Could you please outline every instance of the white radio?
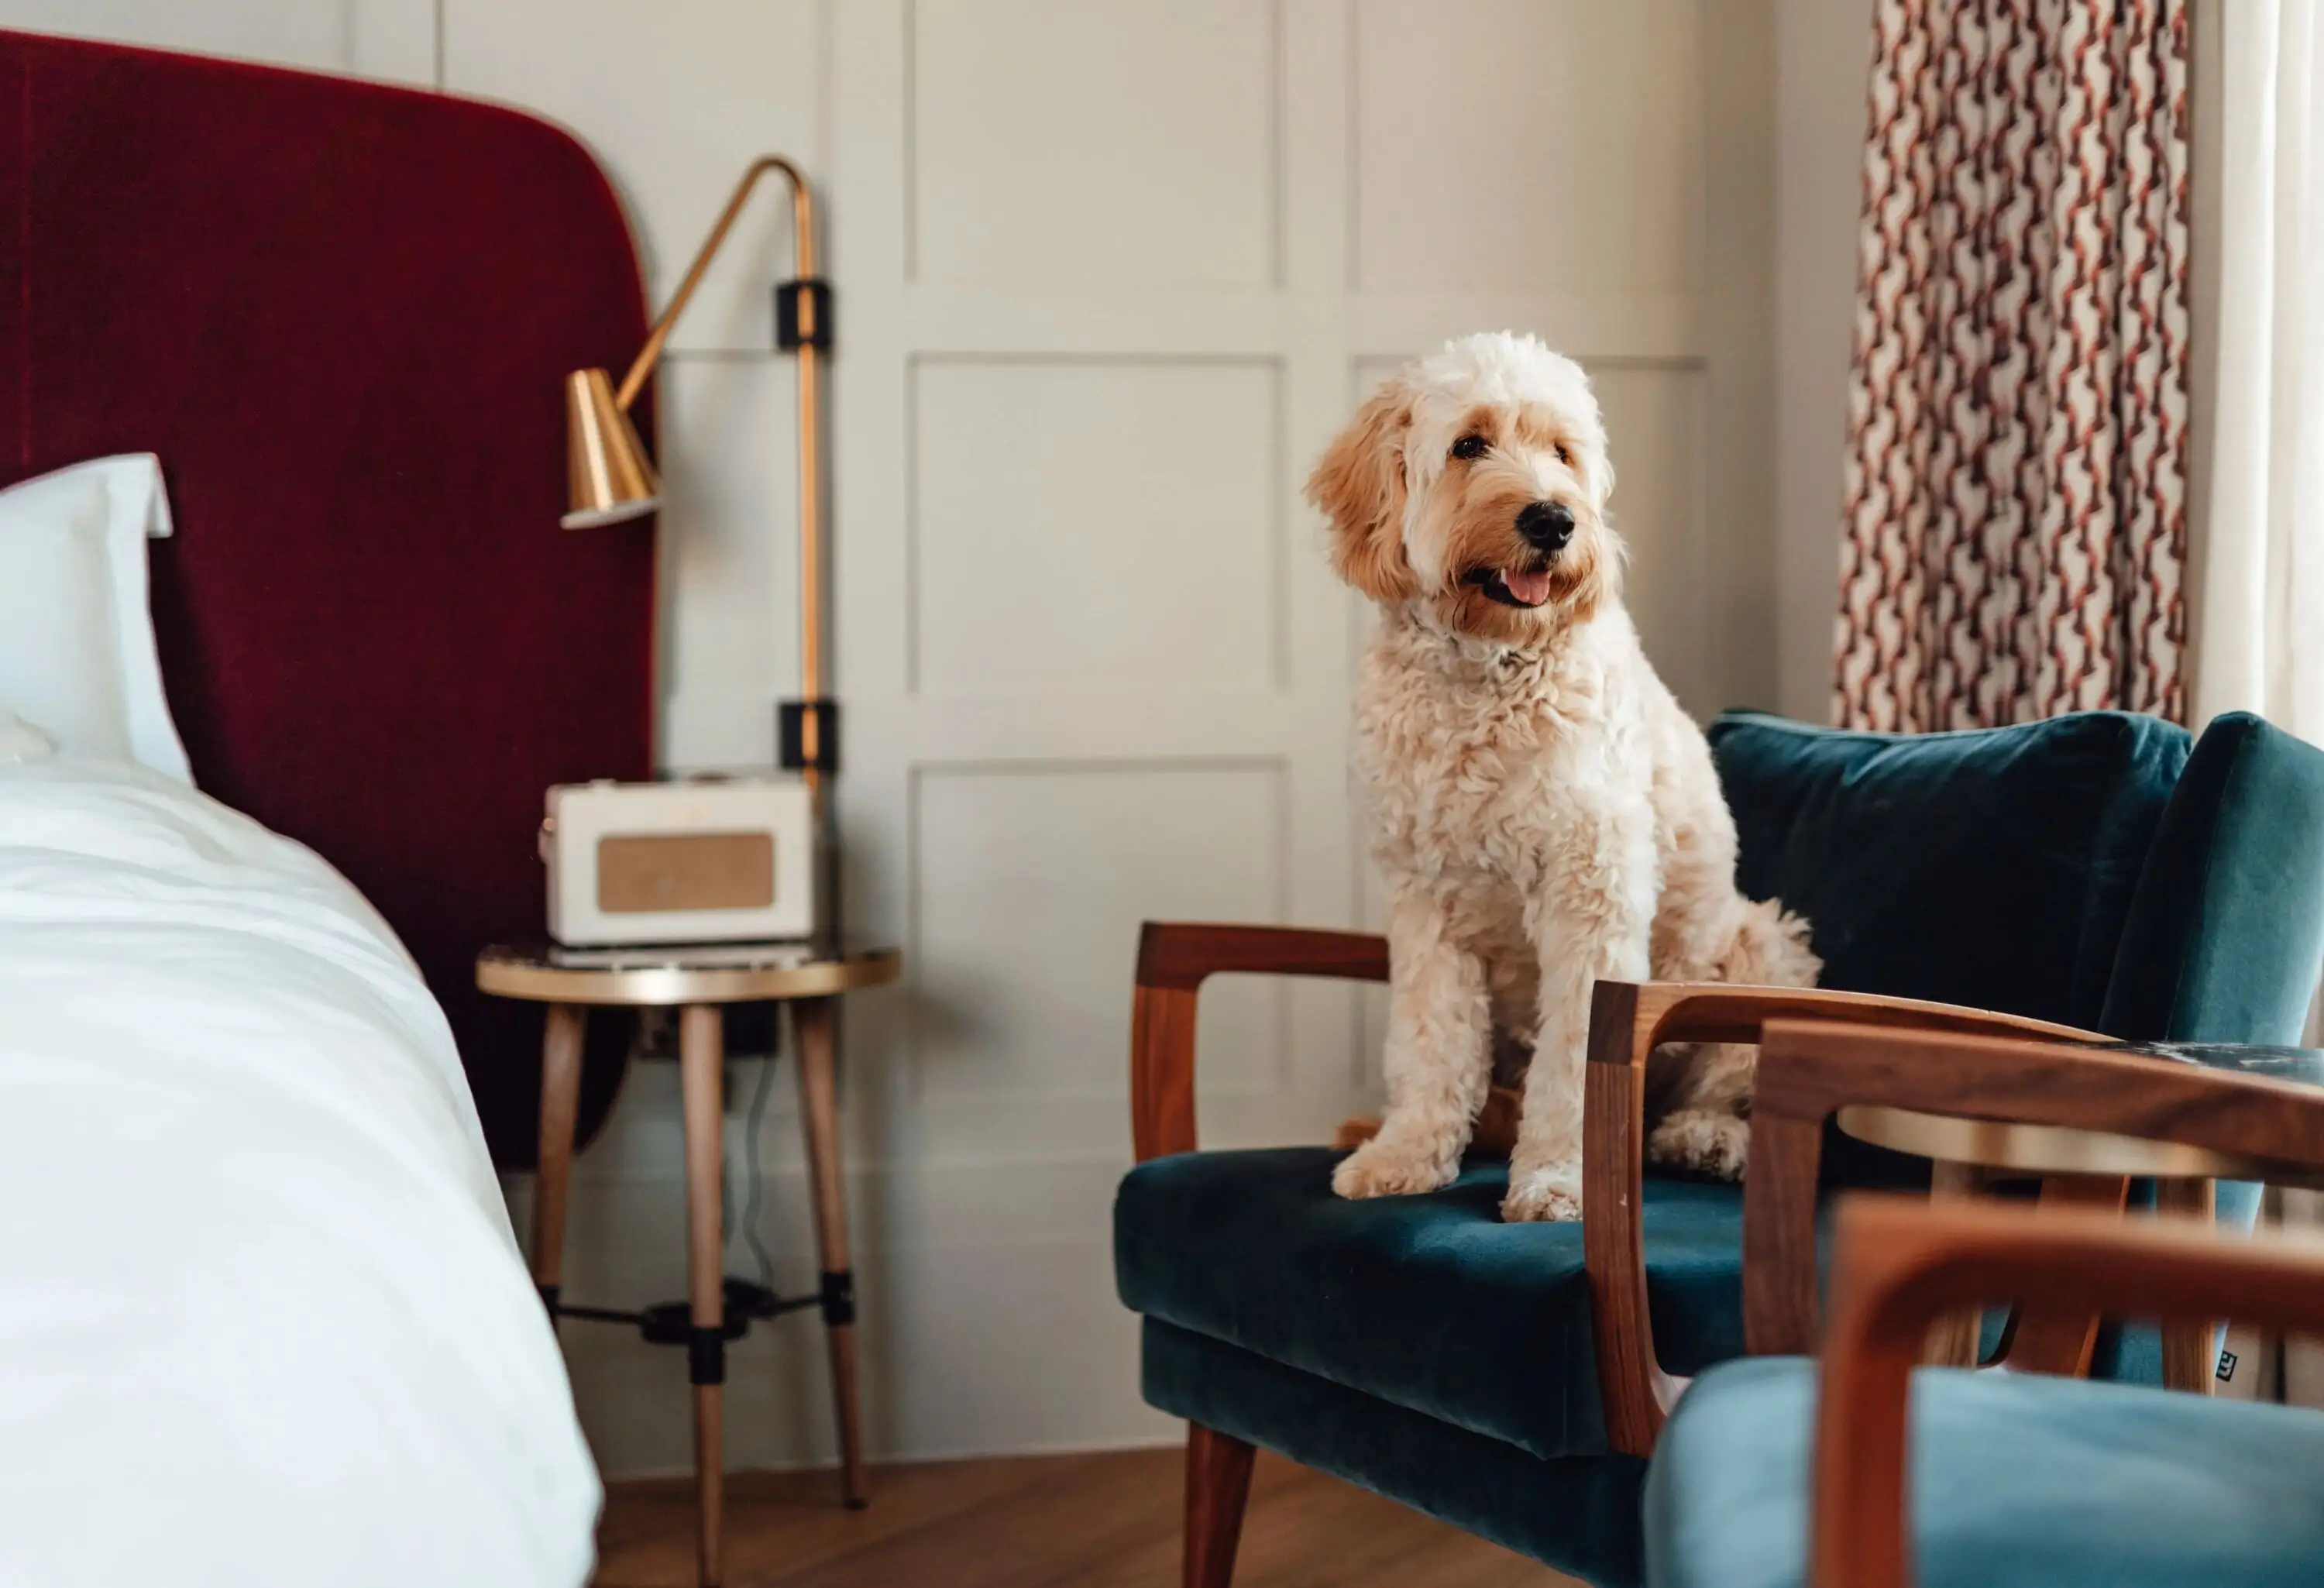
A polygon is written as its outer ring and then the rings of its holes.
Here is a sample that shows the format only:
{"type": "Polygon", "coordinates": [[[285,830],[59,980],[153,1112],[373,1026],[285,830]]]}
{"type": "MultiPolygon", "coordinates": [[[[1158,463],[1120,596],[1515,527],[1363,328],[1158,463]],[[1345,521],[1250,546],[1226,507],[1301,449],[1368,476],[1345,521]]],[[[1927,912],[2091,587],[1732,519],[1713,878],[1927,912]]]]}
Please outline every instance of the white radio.
{"type": "Polygon", "coordinates": [[[549,788],[540,845],[548,877],[548,922],[550,937],[567,946],[770,940],[812,937],[820,925],[812,796],[800,779],[629,784],[604,781],[549,788]]]}

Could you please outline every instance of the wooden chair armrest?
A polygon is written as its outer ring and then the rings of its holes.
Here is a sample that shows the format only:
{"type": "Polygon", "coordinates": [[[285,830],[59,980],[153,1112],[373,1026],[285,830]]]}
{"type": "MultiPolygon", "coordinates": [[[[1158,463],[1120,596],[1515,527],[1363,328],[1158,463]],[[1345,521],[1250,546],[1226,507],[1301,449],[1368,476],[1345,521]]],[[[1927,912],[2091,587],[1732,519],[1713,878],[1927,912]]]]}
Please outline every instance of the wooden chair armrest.
{"type": "Polygon", "coordinates": [[[1814,1227],[1824,1122],[1843,1105],[1883,1105],[1939,1115],[1998,1120],[2181,1143],[2227,1156],[2324,1170],[2324,1089],[2141,1054],[1956,1030],[1906,1029],[1826,1020],[1775,1020],[1765,1026],[1754,1095],[1749,1170],[1746,1179],[1744,1296],[1747,1343],[1753,1354],[1812,1352],[1819,1337],[1814,1227]]]}
{"type": "Polygon", "coordinates": [[[1385,982],[1388,974],[1387,941],[1379,936],[1340,931],[1260,926],[1148,921],[1141,930],[1133,1011],[1131,1096],[1134,1149],[1137,1161],[1195,1149],[1194,1076],[1197,999],[1202,982],[1213,973],[1276,974],[1385,982]]]}
{"type": "Polygon", "coordinates": [[[1971,1203],[1927,1204],[1890,1197],[1851,1197],[1840,1212],[1835,1251],[1834,1325],[1822,1358],[1815,1450],[1812,1583],[1818,1588],[1904,1588],[1909,1580],[1904,1482],[1909,1378],[1930,1325],[1951,1312],[2003,1301],[2144,1317],[2167,1323],[2200,1323],[2220,1316],[2324,1331],[2324,1239],[2282,1233],[2227,1242],[2204,1224],[2173,1218],[2134,1221],[2080,1211],[2033,1210],[1971,1203]]]}
{"type": "MultiPolygon", "coordinates": [[[[1683,1385],[1661,1371],[1654,1353],[1647,1304],[1642,1221],[1643,1158],[1647,1057],[1663,1043],[1691,1041],[1757,1043],[1769,1020],[1805,1018],[1934,1030],[2007,1033],[2050,1042],[2090,1043],[2105,1039],[2076,1028],[1961,1006],[1832,991],[1703,983],[1599,982],[1593,993],[1585,1084],[1583,1222],[1585,1251],[1592,1297],[1601,1397],[1609,1440],[1618,1451],[1649,1455],[1668,1408],[1683,1385]]],[[[1760,1148],[1755,1122],[1752,1177],[1757,1177],[1760,1148]]]]}
{"type": "MultiPolygon", "coordinates": [[[[2089,1044],[2107,1041],[2103,1035],[2062,1024],[1960,1005],[1838,991],[1692,983],[1600,983],[1594,997],[1627,1010],[1628,1042],[1622,1048],[1591,1046],[1590,1058],[1596,1063],[1628,1063],[1641,1069],[1654,1048],[1666,1043],[1692,1041],[1757,1043],[1768,1020],[1814,1019],[1915,1029],[2018,1036],[2059,1042],[2089,1044]]],[[[1593,1001],[1593,1039],[1598,1004],[1593,1001]]]]}

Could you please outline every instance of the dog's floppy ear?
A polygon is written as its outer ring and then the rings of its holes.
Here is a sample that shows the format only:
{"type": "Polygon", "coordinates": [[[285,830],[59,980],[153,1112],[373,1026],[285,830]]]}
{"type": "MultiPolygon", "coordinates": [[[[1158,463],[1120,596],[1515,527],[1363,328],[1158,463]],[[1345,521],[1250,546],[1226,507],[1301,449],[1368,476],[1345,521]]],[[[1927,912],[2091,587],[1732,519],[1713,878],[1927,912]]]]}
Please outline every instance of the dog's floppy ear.
{"type": "Polygon", "coordinates": [[[1306,498],[1331,520],[1333,529],[1332,560],[1342,578],[1376,601],[1397,601],[1417,594],[1418,584],[1403,549],[1401,526],[1406,495],[1401,448],[1412,420],[1413,394],[1402,378],[1393,378],[1374,393],[1329,447],[1306,484],[1306,498]]]}

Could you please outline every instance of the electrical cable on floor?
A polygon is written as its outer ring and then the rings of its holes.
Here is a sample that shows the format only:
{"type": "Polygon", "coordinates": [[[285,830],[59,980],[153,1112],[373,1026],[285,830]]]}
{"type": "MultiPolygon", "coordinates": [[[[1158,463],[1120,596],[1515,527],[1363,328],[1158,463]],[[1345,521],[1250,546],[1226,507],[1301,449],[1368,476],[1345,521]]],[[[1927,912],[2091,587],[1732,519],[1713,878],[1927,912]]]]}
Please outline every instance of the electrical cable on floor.
{"type": "Polygon", "coordinates": [[[756,1282],[770,1290],[773,1283],[772,1260],[758,1228],[763,1188],[761,1156],[762,1122],[780,1045],[780,1021],[777,1021],[769,1053],[761,1059],[759,1077],[746,1117],[747,1191],[742,1223],[745,1240],[756,1265],[756,1282]]]}

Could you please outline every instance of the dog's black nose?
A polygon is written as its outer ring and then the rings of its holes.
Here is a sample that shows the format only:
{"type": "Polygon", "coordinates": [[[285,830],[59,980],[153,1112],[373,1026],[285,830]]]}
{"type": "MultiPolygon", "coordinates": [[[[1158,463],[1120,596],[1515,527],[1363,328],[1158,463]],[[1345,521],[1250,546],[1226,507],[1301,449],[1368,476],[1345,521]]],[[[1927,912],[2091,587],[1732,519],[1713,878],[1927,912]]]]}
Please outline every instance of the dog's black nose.
{"type": "Polygon", "coordinates": [[[1542,550],[1554,553],[1563,549],[1570,540],[1575,525],[1572,510],[1562,503],[1536,502],[1528,504],[1520,511],[1516,520],[1517,531],[1528,543],[1542,550]]]}

